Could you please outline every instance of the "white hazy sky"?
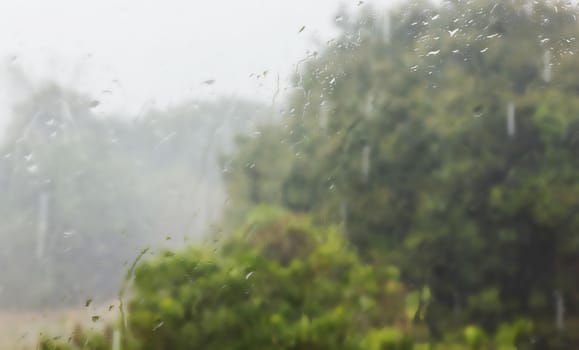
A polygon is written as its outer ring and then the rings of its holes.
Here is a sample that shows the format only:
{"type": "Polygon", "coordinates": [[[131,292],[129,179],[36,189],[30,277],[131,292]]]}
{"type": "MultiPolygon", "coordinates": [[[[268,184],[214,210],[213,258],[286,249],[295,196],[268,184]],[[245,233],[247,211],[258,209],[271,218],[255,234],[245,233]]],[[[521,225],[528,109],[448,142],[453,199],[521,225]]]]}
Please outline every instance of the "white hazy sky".
{"type": "MultiPolygon", "coordinates": [[[[74,0],[1,0],[0,5],[0,63],[19,67],[34,79],[52,79],[91,94],[101,101],[104,109],[125,111],[133,114],[152,105],[163,106],[189,98],[204,98],[225,94],[230,94],[263,99],[269,99],[274,90],[276,75],[280,75],[282,85],[287,80],[294,64],[306,55],[306,51],[315,47],[316,38],[324,42],[334,35],[333,19],[339,7],[344,6],[352,11],[360,6],[384,8],[395,0],[367,0],[361,5],[359,0],[99,0],[92,1],[74,0]],[[250,74],[263,72],[269,70],[268,79],[249,78],[250,74]],[[208,79],[216,80],[213,85],[201,84],[208,79]],[[303,25],[304,31],[297,33],[303,25]]],[[[0,76],[0,123],[5,122],[12,96],[5,76],[0,76]]]]}

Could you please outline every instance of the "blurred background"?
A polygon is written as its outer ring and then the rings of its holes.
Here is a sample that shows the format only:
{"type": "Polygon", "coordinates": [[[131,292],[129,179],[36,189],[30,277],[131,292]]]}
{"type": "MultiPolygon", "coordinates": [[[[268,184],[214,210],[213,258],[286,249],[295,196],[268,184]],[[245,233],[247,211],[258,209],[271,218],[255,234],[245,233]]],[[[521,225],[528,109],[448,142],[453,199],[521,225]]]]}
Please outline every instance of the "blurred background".
{"type": "Polygon", "coordinates": [[[0,349],[448,349],[573,349],[579,347],[579,162],[579,84],[576,34],[578,9],[575,2],[550,0],[344,1],[109,1],[87,2],[60,0],[3,2],[0,6],[0,349]]]}

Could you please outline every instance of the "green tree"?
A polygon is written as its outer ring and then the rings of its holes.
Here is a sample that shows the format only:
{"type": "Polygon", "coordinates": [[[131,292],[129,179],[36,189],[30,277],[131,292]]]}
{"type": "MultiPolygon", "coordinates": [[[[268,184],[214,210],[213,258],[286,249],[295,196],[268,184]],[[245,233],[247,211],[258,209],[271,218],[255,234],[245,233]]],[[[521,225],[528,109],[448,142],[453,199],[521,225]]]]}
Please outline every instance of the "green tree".
{"type": "MultiPolygon", "coordinates": [[[[576,221],[578,171],[574,145],[577,125],[576,74],[577,10],[568,3],[544,1],[505,1],[451,1],[437,6],[418,1],[402,6],[383,21],[371,12],[341,25],[342,35],[312,55],[295,80],[297,93],[289,97],[289,113],[276,129],[268,125],[254,142],[240,144],[237,173],[249,180],[241,165],[261,162],[254,150],[278,150],[280,141],[287,147],[278,154],[288,160],[271,164],[277,177],[264,180],[271,192],[291,195],[258,198],[258,203],[279,203],[292,210],[312,212],[318,221],[341,223],[344,232],[368,259],[382,259],[401,266],[405,283],[418,288],[428,285],[432,298],[426,310],[426,321],[435,337],[474,321],[493,331],[501,321],[528,315],[546,326],[536,330],[551,340],[574,330],[553,330],[554,303],[564,303],[568,326],[576,320],[578,254],[576,221]]],[[[230,191],[234,197],[251,198],[250,192],[230,191]]],[[[229,187],[239,186],[233,179],[229,187]]]]}

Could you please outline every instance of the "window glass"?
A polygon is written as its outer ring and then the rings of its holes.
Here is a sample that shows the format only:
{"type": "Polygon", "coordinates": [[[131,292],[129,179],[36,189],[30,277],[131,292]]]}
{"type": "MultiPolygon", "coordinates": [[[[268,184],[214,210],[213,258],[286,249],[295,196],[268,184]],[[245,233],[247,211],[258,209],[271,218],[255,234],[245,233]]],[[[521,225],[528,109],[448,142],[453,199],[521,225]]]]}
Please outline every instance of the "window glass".
{"type": "Polygon", "coordinates": [[[577,2],[559,0],[357,0],[131,1],[25,1],[0,3],[0,349],[78,349],[202,349],[579,349],[579,79],[577,2]]]}

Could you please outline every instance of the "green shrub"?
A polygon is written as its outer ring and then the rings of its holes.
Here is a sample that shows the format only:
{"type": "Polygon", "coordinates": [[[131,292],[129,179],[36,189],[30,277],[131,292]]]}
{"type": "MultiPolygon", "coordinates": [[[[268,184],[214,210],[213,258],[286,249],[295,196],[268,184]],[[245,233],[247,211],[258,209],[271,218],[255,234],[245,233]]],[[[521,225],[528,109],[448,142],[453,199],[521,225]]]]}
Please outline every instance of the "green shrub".
{"type": "MultiPolygon", "coordinates": [[[[128,319],[130,331],[139,349],[253,349],[362,349],[363,343],[375,348],[381,348],[382,344],[409,344],[403,329],[408,326],[404,308],[404,286],[397,280],[399,273],[392,267],[378,267],[364,264],[335,228],[317,228],[308,217],[285,214],[270,215],[268,210],[259,208],[245,228],[232,237],[225,240],[215,251],[193,247],[177,254],[166,253],[138,267],[135,273],[135,294],[130,304],[128,319]],[[395,340],[388,338],[396,332],[395,340]]],[[[404,345],[395,349],[407,349],[411,345],[404,345]]]]}
{"type": "Polygon", "coordinates": [[[69,338],[65,341],[60,337],[51,337],[43,336],[40,340],[37,349],[40,350],[110,350],[112,345],[112,332],[111,328],[107,328],[103,333],[93,331],[87,332],[81,329],[78,325],[74,330],[69,338]]]}

